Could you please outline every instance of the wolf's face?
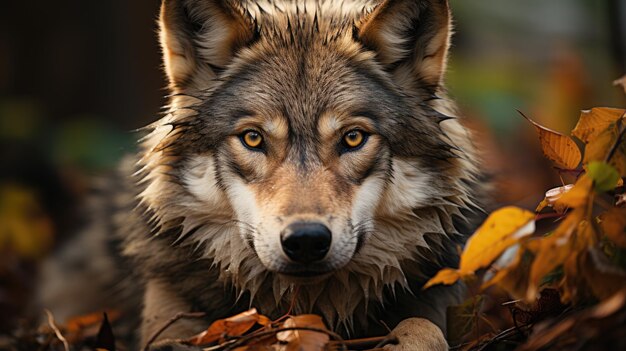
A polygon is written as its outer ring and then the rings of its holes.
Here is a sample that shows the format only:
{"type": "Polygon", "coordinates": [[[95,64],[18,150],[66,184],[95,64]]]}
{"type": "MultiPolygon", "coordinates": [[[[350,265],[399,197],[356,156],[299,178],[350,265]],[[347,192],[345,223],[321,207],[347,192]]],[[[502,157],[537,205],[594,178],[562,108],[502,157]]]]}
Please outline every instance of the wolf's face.
{"type": "Polygon", "coordinates": [[[444,128],[442,121],[452,118],[438,112],[441,77],[445,66],[450,31],[448,2],[441,0],[388,0],[381,3],[365,1],[294,4],[277,2],[237,3],[225,0],[166,0],[163,5],[160,24],[165,63],[173,95],[170,114],[159,123],[146,143],[145,172],[148,185],[140,197],[155,214],[160,228],[179,227],[179,239],[196,235],[196,242],[207,245],[206,253],[226,270],[243,270],[248,280],[269,271],[292,281],[339,271],[361,271],[388,284],[404,279],[400,262],[413,258],[417,246],[426,246],[424,234],[450,231],[449,217],[425,218],[420,209],[439,206],[464,207],[468,190],[459,184],[464,177],[471,178],[471,164],[465,157],[469,147],[466,135],[454,119],[444,128]]]}

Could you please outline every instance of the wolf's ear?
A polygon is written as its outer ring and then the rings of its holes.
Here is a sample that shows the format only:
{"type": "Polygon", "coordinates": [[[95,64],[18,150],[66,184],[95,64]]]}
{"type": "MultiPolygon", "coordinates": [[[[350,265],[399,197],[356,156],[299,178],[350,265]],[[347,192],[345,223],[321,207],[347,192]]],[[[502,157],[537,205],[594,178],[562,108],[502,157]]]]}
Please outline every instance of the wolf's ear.
{"type": "Polygon", "coordinates": [[[257,33],[256,26],[251,17],[243,13],[241,9],[227,0],[163,0],[161,7],[159,22],[160,32],[160,40],[163,52],[164,67],[172,89],[177,92],[187,88],[196,89],[206,88],[207,83],[215,76],[217,70],[222,68],[230,62],[237,50],[253,41],[257,33]]]}
{"type": "Polygon", "coordinates": [[[370,14],[365,16],[357,27],[357,34],[358,38],[364,46],[376,52],[379,61],[399,78],[422,82],[434,87],[440,85],[446,64],[451,31],[451,18],[448,0],[384,0],[370,14]]]}

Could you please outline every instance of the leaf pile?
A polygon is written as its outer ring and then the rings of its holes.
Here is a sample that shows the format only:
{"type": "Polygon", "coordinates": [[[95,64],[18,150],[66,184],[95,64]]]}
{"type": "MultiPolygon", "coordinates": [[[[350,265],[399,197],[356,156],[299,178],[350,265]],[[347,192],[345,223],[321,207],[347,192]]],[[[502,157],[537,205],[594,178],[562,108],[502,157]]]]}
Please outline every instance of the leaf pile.
{"type": "Polygon", "coordinates": [[[442,270],[426,284],[425,288],[438,284],[451,284],[460,279],[471,280],[478,275],[482,275],[481,288],[497,285],[514,298],[531,303],[539,298],[545,289],[555,289],[562,303],[583,306],[599,301],[603,303],[626,293],[626,210],[623,180],[626,176],[626,111],[622,109],[595,108],[583,112],[571,135],[567,136],[544,127],[524,116],[537,130],[543,152],[555,165],[562,179],[573,176],[571,183],[547,191],[545,199],[538,206],[535,213],[516,207],[506,207],[493,212],[469,240],[462,254],[459,269],[446,268],[442,270]],[[537,230],[539,221],[550,219],[548,230],[537,230]]]}
{"type": "Polygon", "coordinates": [[[386,337],[376,337],[364,339],[343,340],[340,336],[327,328],[323,322],[321,316],[311,314],[299,315],[287,315],[273,322],[267,317],[258,313],[256,309],[252,309],[234,316],[214,321],[205,331],[186,339],[166,340],[153,343],[166,328],[170,326],[184,314],[180,314],[169,322],[153,336],[151,340],[145,345],[144,350],[149,350],[153,347],[173,344],[188,346],[192,350],[233,351],[255,351],[259,350],[290,351],[361,350],[378,351],[384,345],[394,340],[386,337]]]}

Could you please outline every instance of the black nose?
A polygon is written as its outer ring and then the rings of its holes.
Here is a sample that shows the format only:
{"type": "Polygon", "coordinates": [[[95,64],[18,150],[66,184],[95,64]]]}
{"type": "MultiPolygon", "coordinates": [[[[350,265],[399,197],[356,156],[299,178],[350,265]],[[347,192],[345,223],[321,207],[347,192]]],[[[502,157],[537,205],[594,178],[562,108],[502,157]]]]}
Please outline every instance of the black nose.
{"type": "Polygon", "coordinates": [[[297,222],[288,226],[286,230],[281,237],[281,241],[283,249],[287,256],[292,260],[299,263],[308,264],[323,259],[329,251],[331,243],[331,232],[326,226],[320,223],[308,222],[297,222]]]}

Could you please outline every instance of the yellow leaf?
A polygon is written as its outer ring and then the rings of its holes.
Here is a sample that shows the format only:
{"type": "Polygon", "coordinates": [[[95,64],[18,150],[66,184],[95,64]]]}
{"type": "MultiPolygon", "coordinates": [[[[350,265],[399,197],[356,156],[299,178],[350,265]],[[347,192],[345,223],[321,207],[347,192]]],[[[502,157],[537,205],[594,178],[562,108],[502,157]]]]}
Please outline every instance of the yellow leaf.
{"type": "Polygon", "coordinates": [[[495,274],[482,285],[480,289],[485,289],[493,285],[497,285],[503,289],[512,297],[516,299],[520,299],[525,297],[528,288],[529,270],[524,268],[523,263],[525,254],[525,250],[519,247],[513,259],[505,267],[499,268],[495,274]]]}
{"type": "Polygon", "coordinates": [[[487,219],[469,239],[462,255],[459,270],[461,275],[473,274],[476,270],[486,267],[499,256],[509,247],[516,243],[521,239],[533,233],[535,228],[534,225],[534,219],[535,215],[531,212],[515,207],[505,207],[492,213],[487,219]]]}
{"type": "Polygon", "coordinates": [[[584,142],[587,143],[594,139],[607,129],[608,129],[610,125],[614,123],[623,116],[626,110],[610,108],[593,108],[590,110],[586,110],[582,111],[579,121],[572,132],[572,134],[584,142]]]}
{"type": "Polygon", "coordinates": [[[626,208],[611,208],[609,211],[601,215],[600,218],[601,222],[600,225],[605,235],[616,245],[623,248],[626,248],[626,208]]]}
{"type": "Polygon", "coordinates": [[[423,289],[426,289],[432,286],[440,284],[449,285],[453,284],[463,277],[461,275],[456,269],[447,268],[443,268],[432,278],[424,285],[423,289]]]}
{"type": "Polygon", "coordinates": [[[583,175],[577,180],[576,184],[572,188],[555,200],[555,205],[573,208],[584,206],[587,204],[591,193],[593,182],[587,175],[583,175]]]}

